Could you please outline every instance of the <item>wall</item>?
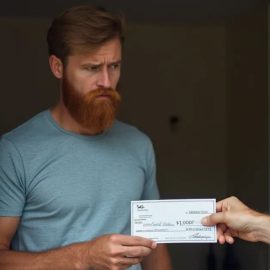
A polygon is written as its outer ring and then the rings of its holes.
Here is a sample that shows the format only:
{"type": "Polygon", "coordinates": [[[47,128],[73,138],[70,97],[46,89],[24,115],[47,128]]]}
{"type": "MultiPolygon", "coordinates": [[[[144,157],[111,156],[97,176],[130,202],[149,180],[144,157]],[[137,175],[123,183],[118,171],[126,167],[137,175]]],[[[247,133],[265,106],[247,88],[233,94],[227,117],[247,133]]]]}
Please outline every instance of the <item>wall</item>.
{"type": "Polygon", "coordinates": [[[124,104],[121,116],[140,127],[150,135],[156,146],[159,165],[159,179],[165,197],[192,197],[223,196],[226,188],[226,68],[225,28],[223,26],[199,25],[137,25],[130,25],[125,51],[122,86],[124,98],[128,102],[124,104]],[[169,122],[170,117],[176,115],[179,119],[179,124],[172,128],[169,122]]]}
{"type": "Polygon", "coordinates": [[[29,118],[41,110],[46,108],[56,101],[58,93],[55,81],[50,73],[47,57],[46,40],[46,33],[49,23],[49,19],[40,19],[0,18],[0,33],[1,37],[0,52],[1,65],[0,66],[1,77],[0,106],[0,134],[8,131],[29,118]]]}
{"type": "MultiPolygon", "coordinates": [[[[227,104],[228,118],[228,195],[236,195],[250,206],[261,211],[267,211],[268,207],[268,101],[267,78],[267,14],[266,9],[263,9],[237,19],[228,26],[227,36],[228,68],[227,72],[228,76],[228,100],[227,104]]],[[[245,243],[240,241],[234,247],[236,258],[243,269],[247,270],[252,269],[267,269],[267,246],[263,244],[245,243]]]]}

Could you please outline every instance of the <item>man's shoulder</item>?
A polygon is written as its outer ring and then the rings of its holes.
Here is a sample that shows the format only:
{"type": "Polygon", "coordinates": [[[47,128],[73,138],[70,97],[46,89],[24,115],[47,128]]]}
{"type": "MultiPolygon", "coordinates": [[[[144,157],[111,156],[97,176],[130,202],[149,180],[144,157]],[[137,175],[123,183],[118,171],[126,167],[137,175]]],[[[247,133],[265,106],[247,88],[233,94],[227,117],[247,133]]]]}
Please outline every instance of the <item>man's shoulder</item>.
{"type": "Polygon", "coordinates": [[[125,138],[129,140],[129,141],[134,139],[135,141],[139,142],[143,142],[147,143],[151,142],[151,140],[147,134],[142,131],[137,127],[133,125],[117,120],[115,123],[114,128],[114,130],[119,137],[123,139],[125,138]]]}
{"type": "Polygon", "coordinates": [[[21,124],[12,130],[2,135],[1,138],[3,140],[7,140],[13,143],[18,143],[23,142],[34,139],[36,133],[41,133],[43,132],[45,117],[44,119],[45,111],[44,111],[37,114],[25,122],[21,124]]]}
{"type": "Polygon", "coordinates": [[[143,136],[148,137],[146,134],[137,127],[133,125],[129,124],[125,122],[119,121],[121,120],[116,120],[114,126],[117,131],[125,133],[129,133],[131,134],[143,136]]]}

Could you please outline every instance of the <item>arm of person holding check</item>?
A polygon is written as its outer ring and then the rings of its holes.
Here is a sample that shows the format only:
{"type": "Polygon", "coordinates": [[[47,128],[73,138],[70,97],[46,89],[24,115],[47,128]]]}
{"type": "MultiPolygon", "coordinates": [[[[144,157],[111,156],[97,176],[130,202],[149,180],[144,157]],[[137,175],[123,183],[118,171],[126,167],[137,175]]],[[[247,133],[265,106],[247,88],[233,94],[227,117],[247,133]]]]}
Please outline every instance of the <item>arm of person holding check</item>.
{"type": "Polygon", "coordinates": [[[246,241],[255,242],[261,241],[270,244],[270,215],[260,213],[250,208],[243,203],[236,197],[230,197],[220,201],[216,205],[216,209],[217,213],[214,213],[202,219],[202,224],[206,226],[210,226],[217,225],[217,238],[220,244],[224,244],[226,242],[231,244],[234,243],[236,237],[246,241]]]}

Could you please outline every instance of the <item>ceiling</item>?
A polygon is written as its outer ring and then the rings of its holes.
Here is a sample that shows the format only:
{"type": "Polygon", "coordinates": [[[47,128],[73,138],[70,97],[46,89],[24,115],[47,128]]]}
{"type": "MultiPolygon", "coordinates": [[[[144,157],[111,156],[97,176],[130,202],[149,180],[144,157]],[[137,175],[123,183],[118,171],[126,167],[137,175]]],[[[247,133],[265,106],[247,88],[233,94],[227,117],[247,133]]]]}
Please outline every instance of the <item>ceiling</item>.
{"type": "Polygon", "coordinates": [[[47,0],[43,1],[31,0],[11,0],[9,1],[1,1],[0,16],[53,17],[63,10],[74,5],[89,3],[97,5],[101,5],[109,9],[109,10],[120,11],[126,15],[128,21],[141,21],[168,22],[191,21],[201,22],[216,21],[225,21],[237,16],[248,12],[266,4],[270,0],[132,0],[94,0],[90,1],[84,0],[47,0]]]}

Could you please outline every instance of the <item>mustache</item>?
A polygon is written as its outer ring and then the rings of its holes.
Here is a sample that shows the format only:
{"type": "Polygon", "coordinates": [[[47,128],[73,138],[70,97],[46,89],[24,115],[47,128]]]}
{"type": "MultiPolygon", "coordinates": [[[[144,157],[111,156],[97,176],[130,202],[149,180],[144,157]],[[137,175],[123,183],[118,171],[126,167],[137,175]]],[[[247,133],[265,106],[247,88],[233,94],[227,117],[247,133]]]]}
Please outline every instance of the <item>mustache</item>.
{"type": "Polygon", "coordinates": [[[93,96],[91,97],[95,96],[106,95],[110,96],[115,94],[115,92],[117,92],[115,89],[111,88],[99,88],[92,90],[87,93],[86,96],[93,96]]]}
{"type": "Polygon", "coordinates": [[[98,88],[93,90],[92,90],[87,93],[83,96],[83,98],[87,104],[94,102],[98,100],[98,98],[103,96],[106,97],[116,106],[121,102],[121,97],[117,90],[116,90],[112,88],[98,88]]]}

